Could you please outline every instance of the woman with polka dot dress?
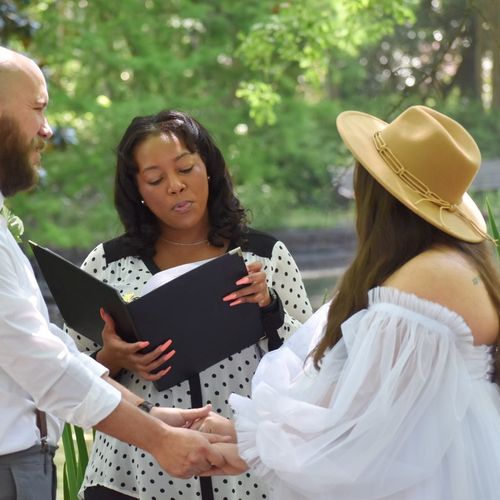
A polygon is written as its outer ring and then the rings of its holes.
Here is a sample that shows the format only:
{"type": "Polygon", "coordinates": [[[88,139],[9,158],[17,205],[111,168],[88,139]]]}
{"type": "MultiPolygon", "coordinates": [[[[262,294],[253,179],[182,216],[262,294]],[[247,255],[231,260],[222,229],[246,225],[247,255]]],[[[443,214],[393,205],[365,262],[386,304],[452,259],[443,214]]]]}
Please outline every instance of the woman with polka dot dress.
{"type": "MultiPolygon", "coordinates": [[[[238,246],[242,248],[249,274],[237,282],[245,286],[223,298],[232,307],[248,301],[259,304],[266,338],[206,369],[196,377],[160,392],[153,385],[154,380],[167,375],[168,368],[154,374],[155,370],[172,356],[175,346],[168,341],[147,354],[140,354],[146,342],[126,343],[116,335],[103,338],[103,348],[75,332],[70,331],[82,351],[87,352],[108,368],[113,377],[155,406],[167,406],[189,408],[211,403],[215,411],[229,418],[232,414],[227,399],[232,392],[248,397],[251,392],[250,382],[263,353],[277,347],[313,313],[298,268],[284,244],[271,236],[251,229],[245,223],[245,212],[233,192],[231,181],[223,156],[204,127],[185,113],[162,110],[159,114],[133,118],[118,147],[115,186],[115,205],[125,229],[124,235],[97,246],[84,261],[83,268],[119,291],[122,296],[131,298],[140,296],[142,287],[157,272],[184,264],[197,262],[219,256],[238,246]]],[[[153,458],[141,450],[97,432],[82,488],[86,500],[137,498],[146,499],[267,499],[266,488],[247,473],[234,477],[175,479],[165,474],[153,458]]]]}

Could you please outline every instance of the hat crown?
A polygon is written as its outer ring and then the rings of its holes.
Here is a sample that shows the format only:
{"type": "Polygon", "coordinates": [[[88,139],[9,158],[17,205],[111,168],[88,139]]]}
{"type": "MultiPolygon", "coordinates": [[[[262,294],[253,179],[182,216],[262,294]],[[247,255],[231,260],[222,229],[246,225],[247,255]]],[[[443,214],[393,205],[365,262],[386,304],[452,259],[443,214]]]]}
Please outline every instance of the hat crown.
{"type": "Polygon", "coordinates": [[[415,177],[431,191],[450,204],[459,203],[479,170],[481,159],[479,148],[472,137],[461,125],[444,115],[430,108],[423,106],[412,106],[402,113],[382,130],[380,134],[386,146],[405,170],[415,177]]]}
{"type": "Polygon", "coordinates": [[[413,212],[444,232],[464,241],[477,242],[490,238],[486,231],[486,225],[483,215],[472,199],[466,192],[480,168],[481,158],[479,150],[473,138],[460,124],[433,109],[423,106],[413,106],[404,111],[390,123],[368,114],[357,111],[344,111],[337,116],[337,128],[345,144],[359,162],[381,186],[413,212]]]}

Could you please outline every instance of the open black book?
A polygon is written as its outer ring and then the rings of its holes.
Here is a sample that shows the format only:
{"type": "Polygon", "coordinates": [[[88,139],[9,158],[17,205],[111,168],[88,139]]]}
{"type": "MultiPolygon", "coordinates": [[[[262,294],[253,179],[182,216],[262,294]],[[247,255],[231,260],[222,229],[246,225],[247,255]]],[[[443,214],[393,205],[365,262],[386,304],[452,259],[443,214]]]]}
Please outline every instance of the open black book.
{"type": "Polygon", "coordinates": [[[126,341],[131,342],[146,340],[151,344],[144,352],[148,352],[167,340],[172,339],[176,354],[163,366],[172,365],[172,370],[154,384],[158,390],[164,390],[183,381],[231,355],[257,342],[264,334],[258,304],[242,304],[232,307],[222,301],[223,297],[238,288],[234,283],[248,273],[239,249],[208,261],[166,283],[162,284],[148,293],[128,303],[120,295],[118,291],[50,250],[30,241],[36,260],[65,322],[72,329],[101,345],[101,333],[104,325],[99,312],[101,306],[113,317],[117,333],[126,341]]]}

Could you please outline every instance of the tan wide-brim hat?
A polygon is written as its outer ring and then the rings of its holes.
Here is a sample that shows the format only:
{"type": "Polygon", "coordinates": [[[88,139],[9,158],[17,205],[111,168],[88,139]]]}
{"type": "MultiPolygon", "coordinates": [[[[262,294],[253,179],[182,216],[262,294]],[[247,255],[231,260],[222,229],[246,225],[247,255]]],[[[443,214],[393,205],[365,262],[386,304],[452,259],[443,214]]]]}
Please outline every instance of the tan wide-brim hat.
{"type": "Polygon", "coordinates": [[[413,106],[404,111],[389,124],[371,115],[356,111],[344,111],[337,118],[337,128],[345,144],[353,155],[384,188],[416,214],[443,231],[463,241],[478,242],[487,238],[485,221],[479,209],[466,192],[480,168],[481,156],[477,145],[471,135],[456,121],[430,108],[423,106],[413,106]]]}

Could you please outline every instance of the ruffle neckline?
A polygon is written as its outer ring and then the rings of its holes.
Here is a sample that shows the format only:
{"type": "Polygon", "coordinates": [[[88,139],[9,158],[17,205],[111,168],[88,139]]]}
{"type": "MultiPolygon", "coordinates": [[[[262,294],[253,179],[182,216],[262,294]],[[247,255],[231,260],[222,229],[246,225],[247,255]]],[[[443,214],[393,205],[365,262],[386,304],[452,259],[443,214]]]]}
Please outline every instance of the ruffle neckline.
{"type": "Polygon", "coordinates": [[[421,315],[424,323],[426,318],[437,322],[445,327],[454,337],[457,344],[464,346],[460,349],[466,357],[481,360],[485,365],[484,369],[486,378],[491,377],[491,374],[494,370],[494,353],[497,345],[474,345],[474,338],[471,329],[466,322],[463,317],[456,312],[442,305],[420,297],[414,294],[402,291],[395,288],[379,286],[370,290],[368,294],[369,306],[377,304],[391,304],[402,308],[402,316],[404,316],[403,310],[411,311],[414,314],[421,315]]]}
{"type": "Polygon", "coordinates": [[[368,292],[368,297],[369,305],[387,303],[402,307],[415,313],[434,320],[446,326],[457,335],[470,337],[471,341],[473,339],[471,330],[465,321],[463,317],[456,312],[438,303],[420,297],[412,293],[402,291],[397,288],[380,286],[372,289],[368,292]]]}

